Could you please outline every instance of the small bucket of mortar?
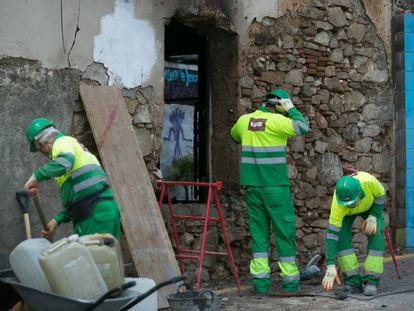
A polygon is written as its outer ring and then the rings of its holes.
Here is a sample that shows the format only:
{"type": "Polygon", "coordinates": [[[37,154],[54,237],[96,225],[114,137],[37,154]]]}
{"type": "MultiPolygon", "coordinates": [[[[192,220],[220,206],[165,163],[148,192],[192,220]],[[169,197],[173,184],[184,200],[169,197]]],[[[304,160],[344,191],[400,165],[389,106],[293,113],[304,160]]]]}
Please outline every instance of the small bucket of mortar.
{"type": "Polygon", "coordinates": [[[215,311],[220,309],[222,301],[222,297],[215,295],[213,291],[209,290],[202,290],[200,291],[194,291],[178,292],[171,294],[167,297],[171,311],[215,311]]]}

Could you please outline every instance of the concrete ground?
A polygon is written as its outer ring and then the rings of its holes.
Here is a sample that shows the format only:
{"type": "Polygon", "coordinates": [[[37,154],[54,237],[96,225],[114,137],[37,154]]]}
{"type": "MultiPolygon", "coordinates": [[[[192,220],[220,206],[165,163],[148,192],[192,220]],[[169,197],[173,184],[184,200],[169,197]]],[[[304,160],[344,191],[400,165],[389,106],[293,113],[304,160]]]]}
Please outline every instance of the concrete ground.
{"type": "Polygon", "coordinates": [[[407,254],[397,257],[400,274],[402,278],[398,280],[391,258],[385,258],[384,274],[376,297],[367,297],[360,294],[355,294],[349,295],[345,300],[338,300],[333,292],[326,292],[321,290],[321,278],[307,281],[301,283],[301,293],[305,296],[286,298],[280,296],[280,288],[276,283],[280,283],[280,279],[275,278],[269,297],[262,297],[258,298],[253,295],[252,287],[248,283],[243,284],[241,292],[238,294],[235,288],[214,291],[220,294],[223,298],[222,310],[230,311],[243,310],[289,310],[289,311],[333,310],[414,310],[414,254],[407,254]]]}

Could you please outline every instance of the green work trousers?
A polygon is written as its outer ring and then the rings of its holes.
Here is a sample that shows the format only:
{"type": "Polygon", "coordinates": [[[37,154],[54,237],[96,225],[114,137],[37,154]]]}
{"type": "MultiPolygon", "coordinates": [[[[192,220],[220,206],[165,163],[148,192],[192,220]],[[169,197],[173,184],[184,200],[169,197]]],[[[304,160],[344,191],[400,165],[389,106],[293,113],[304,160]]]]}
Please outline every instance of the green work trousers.
{"type": "Polygon", "coordinates": [[[109,233],[118,239],[120,235],[120,214],[117,202],[114,200],[105,200],[97,203],[91,215],[87,218],[81,221],[73,223],[73,231],[80,236],[85,235],[99,233],[109,233]]]}
{"type": "Polygon", "coordinates": [[[281,272],[283,290],[287,292],[297,291],[299,284],[299,271],[296,264],[296,257],[295,238],[296,234],[294,210],[289,186],[278,186],[260,187],[248,186],[246,189],[246,202],[248,214],[249,228],[251,237],[252,259],[250,263],[250,272],[252,276],[252,281],[256,292],[264,293],[268,291],[270,286],[270,268],[268,263],[269,257],[269,235],[270,223],[272,225],[278,258],[278,262],[281,272]]]}
{"type": "Polygon", "coordinates": [[[341,230],[339,234],[337,257],[340,269],[344,277],[344,283],[356,287],[360,287],[362,283],[369,281],[378,287],[380,278],[383,272],[384,233],[384,223],[383,214],[381,210],[381,216],[377,218],[377,229],[376,234],[368,236],[368,245],[367,256],[364,263],[363,273],[361,273],[355,252],[352,245],[352,226],[354,221],[357,216],[361,216],[365,220],[369,215],[369,211],[358,215],[344,216],[341,230]]]}

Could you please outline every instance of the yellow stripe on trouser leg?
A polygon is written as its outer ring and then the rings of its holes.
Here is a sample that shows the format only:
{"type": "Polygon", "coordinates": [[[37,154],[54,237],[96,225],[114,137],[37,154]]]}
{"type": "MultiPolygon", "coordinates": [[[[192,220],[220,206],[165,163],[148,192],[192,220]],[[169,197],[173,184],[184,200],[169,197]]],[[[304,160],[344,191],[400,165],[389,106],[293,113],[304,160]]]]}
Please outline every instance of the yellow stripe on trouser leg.
{"type": "Polygon", "coordinates": [[[368,255],[364,263],[364,268],[365,272],[363,277],[363,281],[368,281],[368,280],[373,284],[377,286],[379,285],[379,280],[383,273],[383,263],[384,259],[382,255],[382,251],[376,251],[370,250],[368,255]]]}
{"type": "Polygon", "coordinates": [[[256,291],[257,292],[264,293],[268,292],[270,285],[270,268],[268,264],[268,258],[256,258],[251,260],[250,265],[250,271],[252,278],[253,285],[256,291]]]}
{"type": "MultiPolygon", "coordinates": [[[[352,249],[352,254],[341,256],[340,255],[341,252],[338,253],[338,261],[341,272],[344,274],[344,283],[355,287],[360,287],[361,285],[361,279],[359,266],[357,258],[355,254],[352,249]]],[[[341,251],[344,252],[346,251],[341,251]]]]}
{"type": "Polygon", "coordinates": [[[299,271],[295,262],[284,262],[278,261],[278,265],[281,270],[280,276],[282,277],[282,286],[284,291],[286,292],[297,291],[300,277],[299,272],[299,271]]]}

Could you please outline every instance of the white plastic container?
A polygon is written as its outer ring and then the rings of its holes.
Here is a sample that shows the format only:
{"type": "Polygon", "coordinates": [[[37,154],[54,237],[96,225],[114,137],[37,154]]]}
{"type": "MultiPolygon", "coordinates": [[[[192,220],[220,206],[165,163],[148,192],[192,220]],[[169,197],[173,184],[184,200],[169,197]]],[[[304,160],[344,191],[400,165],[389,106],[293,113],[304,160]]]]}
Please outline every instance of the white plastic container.
{"type": "Polygon", "coordinates": [[[52,292],[51,286],[50,286],[48,281],[39,264],[39,257],[42,252],[48,248],[51,244],[48,240],[41,238],[35,238],[26,240],[18,244],[10,254],[9,259],[10,264],[13,271],[16,276],[21,283],[29,286],[41,291],[48,292],[52,292]]]}
{"type": "Polygon", "coordinates": [[[80,242],[87,246],[107,286],[108,290],[112,289],[124,283],[124,275],[123,262],[121,250],[118,240],[110,234],[94,234],[90,235],[87,235],[80,237],[80,242]]]}
{"type": "MultiPolygon", "coordinates": [[[[130,291],[136,292],[138,296],[144,293],[156,285],[153,279],[146,278],[125,278],[125,282],[134,281],[137,283],[134,287],[129,288],[130,291]]],[[[157,292],[155,292],[149,296],[128,310],[137,311],[157,311],[158,307],[157,292]]]]}
{"type": "Polygon", "coordinates": [[[53,244],[39,256],[39,263],[54,292],[62,295],[80,299],[95,300],[107,292],[107,287],[96,265],[88,248],[79,241],[78,235],[73,235],[68,238],[61,239],[53,244]]]}

